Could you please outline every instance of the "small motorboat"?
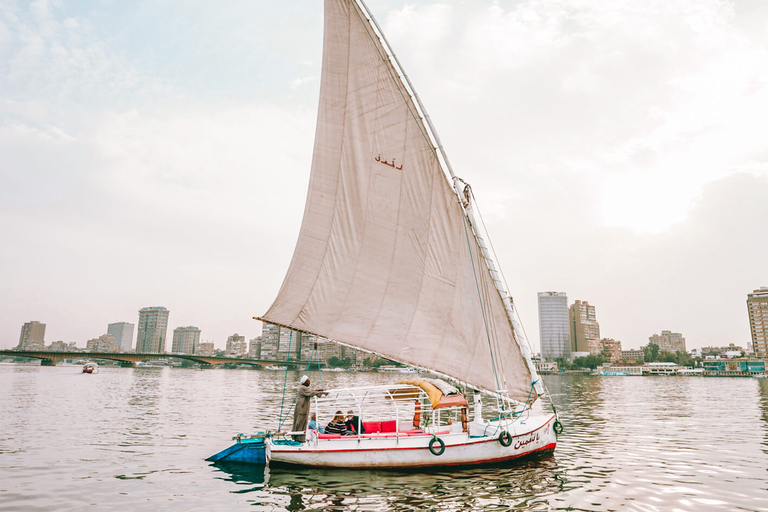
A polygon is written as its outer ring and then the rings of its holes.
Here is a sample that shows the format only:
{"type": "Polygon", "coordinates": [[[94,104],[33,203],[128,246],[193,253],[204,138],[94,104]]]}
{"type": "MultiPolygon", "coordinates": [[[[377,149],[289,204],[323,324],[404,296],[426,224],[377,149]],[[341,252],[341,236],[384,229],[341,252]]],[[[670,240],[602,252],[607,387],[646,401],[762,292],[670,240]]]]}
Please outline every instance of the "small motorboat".
{"type": "Polygon", "coordinates": [[[87,362],[83,365],[82,372],[82,373],[93,374],[94,374],[98,373],[99,369],[98,364],[94,362],[87,362]]]}

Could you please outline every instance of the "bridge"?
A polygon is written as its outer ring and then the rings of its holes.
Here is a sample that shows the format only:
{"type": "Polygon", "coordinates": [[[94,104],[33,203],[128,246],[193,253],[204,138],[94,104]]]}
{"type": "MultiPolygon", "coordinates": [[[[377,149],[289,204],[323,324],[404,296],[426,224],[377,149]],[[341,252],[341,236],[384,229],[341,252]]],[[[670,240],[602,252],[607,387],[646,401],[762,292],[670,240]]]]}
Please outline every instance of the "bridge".
{"type": "Polygon", "coordinates": [[[306,366],[307,361],[282,361],[211,356],[159,353],[133,353],[111,352],[79,352],[0,350],[0,356],[40,359],[42,366],[55,366],[57,361],[67,359],[87,359],[120,361],[120,367],[135,367],[137,362],[159,359],[165,359],[169,358],[184,359],[206,365],[214,366],[227,363],[241,364],[264,367],[274,365],[287,366],[291,368],[298,368],[306,366]]]}

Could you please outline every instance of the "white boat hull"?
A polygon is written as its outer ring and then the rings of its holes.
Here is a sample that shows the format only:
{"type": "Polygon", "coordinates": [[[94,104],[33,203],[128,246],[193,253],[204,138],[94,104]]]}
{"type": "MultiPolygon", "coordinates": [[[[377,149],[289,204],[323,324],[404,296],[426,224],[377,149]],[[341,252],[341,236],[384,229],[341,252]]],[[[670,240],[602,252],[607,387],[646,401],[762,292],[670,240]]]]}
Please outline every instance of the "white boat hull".
{"type": "MultiPolygon", "coordinates": [[[[497,422],[483,423],[485,435],[471,436],[463,432],[440,434],[436,436],[445,443],[445,450],[437,456],[428,448],[433,439],[433,435],[379,435],[348,436],[337,439],[314,439],[299,445],[282,444],[272,438],[267,441],[270,463],[323,467],[350,468],[415,468],[499,463],[535,453],[544,453],[554,451],[556,444],[556,435],[554,431],[555,414],[533,416],[508,424],[505,428],[497,422]],[[508,446],[503,446],[497,437],[503,429],[510,433],[511,441],[508,446]]],[[[433,442],[434,451],[439,451],[439,443],[433,442]]]]}

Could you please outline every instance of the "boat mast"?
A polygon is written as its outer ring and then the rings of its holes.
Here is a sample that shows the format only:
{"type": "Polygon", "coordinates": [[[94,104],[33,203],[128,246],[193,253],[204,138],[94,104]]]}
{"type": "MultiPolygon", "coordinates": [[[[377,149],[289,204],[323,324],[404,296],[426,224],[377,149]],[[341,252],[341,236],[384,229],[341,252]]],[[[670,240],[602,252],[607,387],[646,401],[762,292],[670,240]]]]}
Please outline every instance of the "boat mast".
{"type": "Polygon", "coordinates": [[[544,391],[531,358],[532,355],[522,328],[517,320],[511,296],[502,279],[485,241],[474,218],[470,205],[471,198],[465,196],[462,186],[463,181],[454,172],[438,134],[427,112],[409,78],[385,36],[383,31],[363,0],[354,0],[358,5],[369,23],[374,29],[386,53],[387,58],[396,72],[417,109],[417,113],[425,127],[428,139],[434,150],[439,164],[444,173],[449,176],[458,200],[469,223],[477,243],[481,250],[488,271],[501,298],[516,341],[524,355],[526,362],[535,384],[536,390],[540,396],[544,391]]]}

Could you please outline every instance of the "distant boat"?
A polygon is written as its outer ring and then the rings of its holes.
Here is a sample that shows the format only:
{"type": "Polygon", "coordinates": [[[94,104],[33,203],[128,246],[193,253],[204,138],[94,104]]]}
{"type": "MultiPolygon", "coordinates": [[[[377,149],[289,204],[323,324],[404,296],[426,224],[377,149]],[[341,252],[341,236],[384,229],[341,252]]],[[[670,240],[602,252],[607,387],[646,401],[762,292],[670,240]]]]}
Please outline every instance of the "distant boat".
{"type": "Polygon", "coordinates": [[[400,367],[392,365],[379,366],[378,371],[385,372],[409,373],[418,373],[418,369],[413,367],[400,367]]]}
{"type": "Polygon", "coordinates": [[[93,362],[87,362],[83,365],[82,369],[82,373],[93,374],[95,374],[99,372],[99,367],[97,363],[93,362]]]}

